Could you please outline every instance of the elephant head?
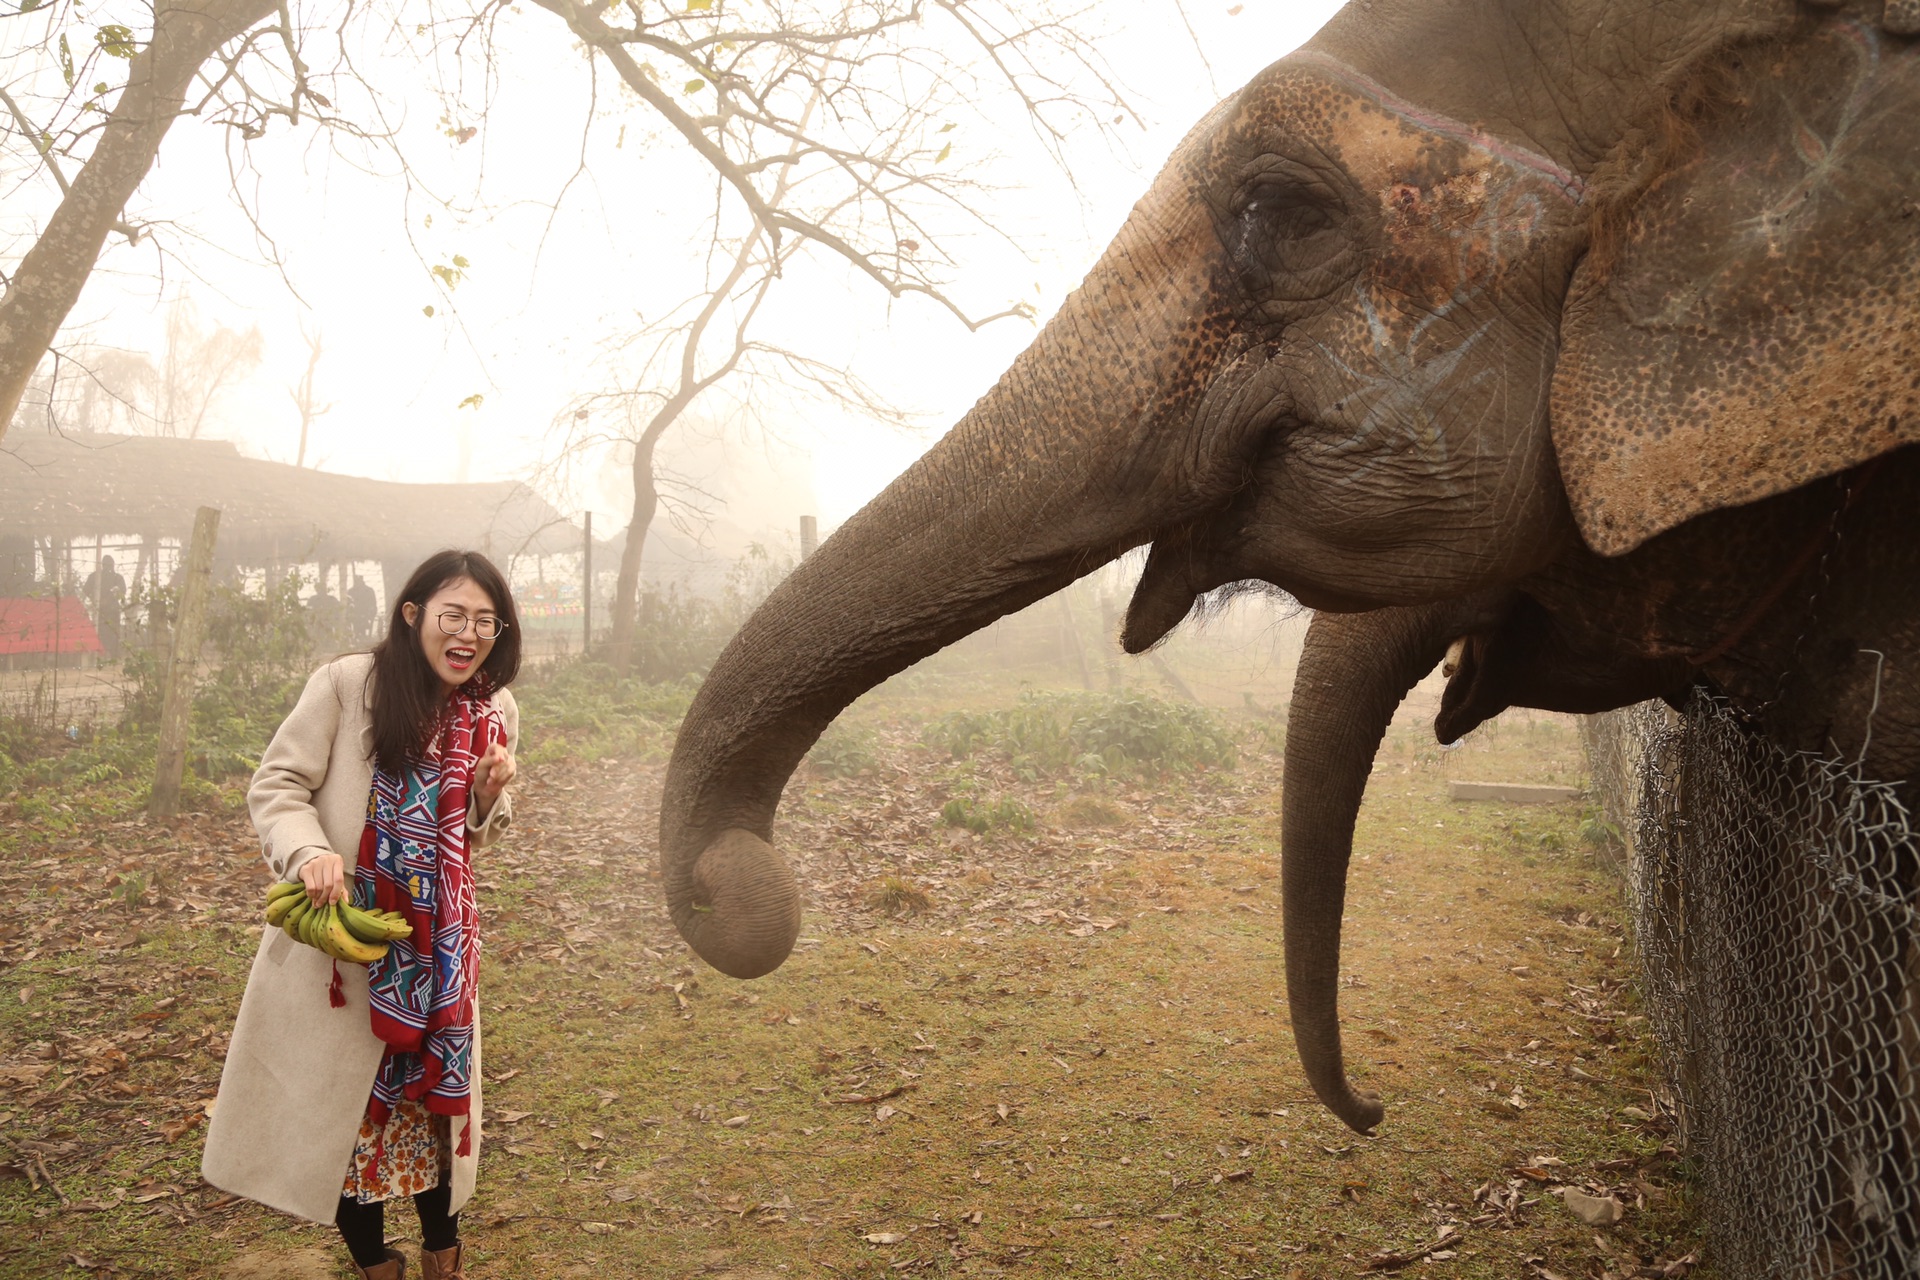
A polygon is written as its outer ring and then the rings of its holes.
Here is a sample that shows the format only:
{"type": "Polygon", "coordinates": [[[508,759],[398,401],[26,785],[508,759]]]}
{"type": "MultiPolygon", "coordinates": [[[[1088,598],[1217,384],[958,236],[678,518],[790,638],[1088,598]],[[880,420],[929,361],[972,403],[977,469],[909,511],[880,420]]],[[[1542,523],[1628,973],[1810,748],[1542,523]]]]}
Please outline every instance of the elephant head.
{"type": "MultiPolygon", "coordinates": [[[[1782,0],[1523,4],[1494,0],[1374,0],[1341,12],[1309,45],[1265,70],[1192,129],[1080,287],[986,396],[943,439],[782,583],[723,652],[685,717],[662,796],[661,859],[671,915],[698,952],[728,974],[756,977],[781,964],[798,933],[798,887],[768,840],[783,784],[820,731],[856,696],[916,661],[1141,544],[1154,544],[1124,639],[1136,651],[1167,633],[1212,586],[1256,576],[1327,612],[1432,607],[1386,682],[1474,627],[1497,638],[1511,588],[1587,542],[1614,555],[1715,507],[1780,492],[1920,434],[1920,387],[1899,361],[1913,345],[1920,217],[1907,218],[1920,90],[1914,55],[1866,22],[1782,0]],[[1843,250],[1863,217],[1882,234],[1865,256],[1843,250]]],[[[1316,938],[1337,948],[1339,895],[1321,892],[1316,938]]],[[[1331,980],[1302,998],[1323,1031],[1334,1027],[1331,980]]],[[[1338,1076],[1337,1038],[1314,1067],[1316,1085],[1338,1076]]]]}

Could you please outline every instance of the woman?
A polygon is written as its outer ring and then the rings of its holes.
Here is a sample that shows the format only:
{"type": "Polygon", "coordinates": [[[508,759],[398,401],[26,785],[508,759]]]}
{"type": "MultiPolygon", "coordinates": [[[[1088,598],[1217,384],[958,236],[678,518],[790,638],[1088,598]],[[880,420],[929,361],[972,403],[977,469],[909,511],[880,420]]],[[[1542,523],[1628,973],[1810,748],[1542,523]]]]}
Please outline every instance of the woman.
{"type": "Polygon", "coordinates": [[[263,757],[247,798],[268,866],[278,880],[301,882],[316,905],[343,900],[405,912],[415,932],[369,966],[339,963],[269,927],[253,966],[231,1040],[203,1160],[203,1175],[215,1186],[308,1219],[338,1224],[359,1275],[370,1280],[402,1280],[405,1258],[384,1246],[384,1200],[410,1194],[420,1215],[426,1280],[462,1277],[457,1215],[473,1191],[480,1139],[481,1067],[476,985],[479,943],[469,853],[494,842],[512,820],[506,788],[514,775],[519,720],[509,685],[521,655],[514,602],[499,569],[476,551],[444,551],[421,564],[395,600],[387,634],[370,652],[337,658],[315,673],[263,757]]]}

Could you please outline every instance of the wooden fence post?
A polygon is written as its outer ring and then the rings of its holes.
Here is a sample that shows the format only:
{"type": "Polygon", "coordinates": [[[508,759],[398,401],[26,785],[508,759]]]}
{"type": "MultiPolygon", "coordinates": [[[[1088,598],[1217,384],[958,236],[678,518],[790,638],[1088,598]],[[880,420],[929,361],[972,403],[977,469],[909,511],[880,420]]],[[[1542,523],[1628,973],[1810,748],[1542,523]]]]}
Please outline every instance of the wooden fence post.
{"type": "Polygon", "coordinates": [[[205,611],[220,510],[202,506],[197,512],[174,620],[173,641],[163,686],[163,699],[155,773],[147,812],[150,820],[172,819],[178,812],[197,663],[205,632],[205,611]]]}
{"type": "Polygon", "coordinates": [[[592,641],[593,548],[592,511],[586,511],[584,523],[582,600],[583,604],[583,659],[590,653],[592,641]]]}

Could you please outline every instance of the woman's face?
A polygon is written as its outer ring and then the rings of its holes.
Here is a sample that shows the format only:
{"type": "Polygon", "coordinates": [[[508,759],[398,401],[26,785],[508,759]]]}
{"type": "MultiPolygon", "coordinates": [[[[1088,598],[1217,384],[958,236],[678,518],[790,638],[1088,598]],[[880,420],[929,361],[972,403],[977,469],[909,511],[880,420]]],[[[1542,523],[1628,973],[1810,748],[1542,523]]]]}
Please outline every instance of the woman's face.
{"type": "Polygon", "coordinates": [[[491,596],[471,579],[462,577],[440,588],[428,600],[424,608],[403,604],[403,618],[413,627],[424,655],[444,685],[457,688],[479,670],[493,647],[494,639],[479,638],[475,624],[478,619],[496,617],[496,606],[491,596]],[[452,627],[459,627],[459,634],[446,633],[452,627]]]}

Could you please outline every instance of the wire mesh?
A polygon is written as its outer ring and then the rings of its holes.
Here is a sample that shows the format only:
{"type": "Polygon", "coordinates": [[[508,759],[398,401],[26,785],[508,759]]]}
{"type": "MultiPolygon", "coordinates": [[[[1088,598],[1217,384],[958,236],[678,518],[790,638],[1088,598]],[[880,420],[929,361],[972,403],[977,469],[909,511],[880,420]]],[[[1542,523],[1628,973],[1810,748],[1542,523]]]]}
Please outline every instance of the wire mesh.
{"type": "Polygon", "coordinates": [[[1896,787],[1865,779],[1850,762],[1786,752],[1748,728],[1724,701],[1698,690],[1680,714],[1652,702],[1583,721],[1596,790],[1610,819],[1629,835],[1633,854],[1628,880],[1647,1001],[1688,1152],[1694,1158],[1720,1274],[1745,1280],[1892,1280],[1920,1276],[1920,1019],[1920,915],[1914,910],[1920,842],[1896,787]]]}

